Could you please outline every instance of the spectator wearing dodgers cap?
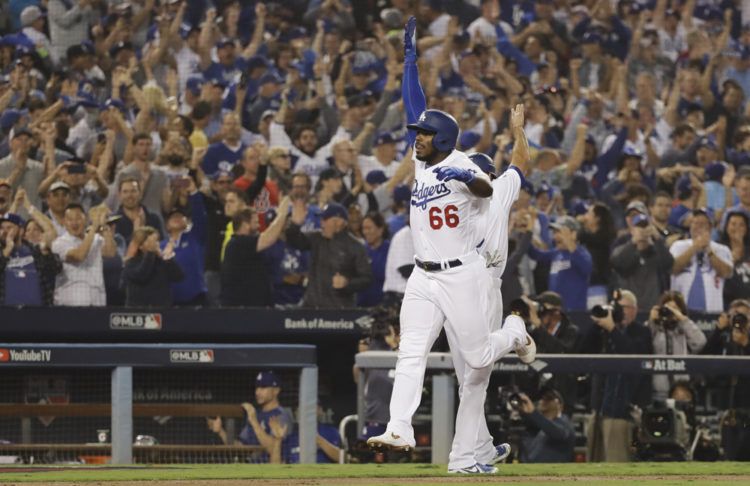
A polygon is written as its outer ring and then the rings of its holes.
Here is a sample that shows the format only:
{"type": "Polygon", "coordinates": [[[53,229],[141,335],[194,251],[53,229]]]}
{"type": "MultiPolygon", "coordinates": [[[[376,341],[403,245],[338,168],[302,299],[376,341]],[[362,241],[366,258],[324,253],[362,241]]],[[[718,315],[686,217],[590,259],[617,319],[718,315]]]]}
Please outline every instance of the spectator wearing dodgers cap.
{"type": "Polygon", "coordinates": [[[385,132],[378,135],[375,140],[373,147],[373,154],[368,156],[364,155],[359,155],[359,162],[362,173],[366,175],[373,171],[381,171],[389,178],[393,177],[399,165],[397,161],[397,143],[399,140],[390,133],[385,132]]]}
{"type": "Polygon", "coordinates": [[[311,251],[311,258],[308,284],[303,303],[305,307],[340,308],[354,307],[356,300],[356,293],[366,288],[372,282],[372,271],[364,246],[347,231],[348,210],[339,204],[331,202],[323,210],[321,217],[321,227],[320,231],[302,232],[300,227],[307,217],[308,207],[305,201],[294,200],[290,224],[286,232],[287,243],[294,248],[311,251]]]}

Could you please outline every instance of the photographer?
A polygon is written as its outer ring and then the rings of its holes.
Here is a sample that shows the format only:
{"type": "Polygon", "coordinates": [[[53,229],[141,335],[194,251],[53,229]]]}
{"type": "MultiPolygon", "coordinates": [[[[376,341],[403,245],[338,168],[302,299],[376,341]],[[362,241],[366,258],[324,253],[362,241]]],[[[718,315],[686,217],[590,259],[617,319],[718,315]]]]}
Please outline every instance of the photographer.
{"type": "MultiPolygon", "coordinates": [[[[365,385],[364,392],[365,407],[364,430],[360,431],[361,440],[384,433],[389,419],[389,406],[394,379],[394,369],[367,369],[362,371],[355,365],[353,369],[355,383],[360,379],[360,373],[364,374],[365,385]]],[[[389,315],[389,309],[375,314],[369,338],[360,340],[357,352],[372,351],[397,351],[399,343],[399,327],[397,314],[389,315]]]]}
{"type": "MultiPolygon", "coordinates": [[[[648,384],[639,375],[625,374],[593,374],[591,381],[591,399],[594,412],[589,428],[588,447],[588,462],[628,462],[630,458],[631,431],[630,410],[632,404],[643,405],[650,397],[639,388],[648,384]]],[[[595,324],[584,337],[581,348],[581,353],[598,354],[652,354],[653,350],[650,333],[647,327],[635,321],[638,312],[637,299],[630,290],[619,290],[614,293],[613,303],[606,307],[596,306],[592,311],[592,319],[595,324]]]]}
{"type": "MultiPolygon", "coordinates": [[[[560,354],[576,352],[579,335],[579,328],[570,321],[562,308],[562,299],[560,295],[552,291],[546,291],[541,294],[533,301],[524,296],[522,297],[523,301],[528,307],[528,320],[531,328],[529,332],[536,344],[538,353],[560,354]]],[[[560,374],[554,376],[549,384],[556,387],[565,399],[564,402],[567,406],[566,410],[569,414],[575,405],[576,391],[576,377],[571,374],[560,374]]]]}
{"type": "MultiPolygon", "coordinates": [[[[722,446],[725,452],[725,458],[729,460],[750,460],[750,378],[746,375],[730,376],[727,401],[727,409],[722,421],[722,446]]],[[[705,354],[720,354],[736,356],[750,356],[750,302],[743,299],[736,299],[730,306],[728,313],[723,313],[719,318],[716,328],[709,338],[705,350],[705,354]]]]}
{"type": "Polygon", "coordinates": [[[521,415],[530,431],[537,431],[534,435],[524,439],[521,455],[521,462],[528,463],[553,463],[572,462],[574,458],[575,434],[574,427],[569,418],[562,413],[564,402],[561,395],[554,388],[548,388],[542,391],[536,411],[533,403],[526,394],[519,393],[521,415]]]}
{"type": "MultiPolygon", "coordinates": [[[[706,338],[704,334],[692,320],[687,317],[687,309],[683,297],[679,292],[668,291],[661,295],[658,305],[653,306],[650,311],[648,325],[652,334],[652,341],[655,354],[661,354],[681,356],[700,353],[706,344],[706,338]]],[[[654,400],[663,400],[667,398],[670,387],[677,380],[689,380],[689,375],[653,375],[654,400]]]]}

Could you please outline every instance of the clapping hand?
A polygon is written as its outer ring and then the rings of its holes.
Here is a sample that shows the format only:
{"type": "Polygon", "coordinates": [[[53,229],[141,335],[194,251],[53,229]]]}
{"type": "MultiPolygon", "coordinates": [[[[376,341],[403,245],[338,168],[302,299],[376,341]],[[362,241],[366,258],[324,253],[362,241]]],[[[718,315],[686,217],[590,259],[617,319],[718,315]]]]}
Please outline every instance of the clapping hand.
{"type": "Polygon", "coordinates": [[[438,180],[442,182],[447,182],[452,180],[456,180],[464,183],[469,184],[475,179],[475,175],[472,171],[465,169],[454,167],[439,167],[432,170],[434,171],[438,180]]]}

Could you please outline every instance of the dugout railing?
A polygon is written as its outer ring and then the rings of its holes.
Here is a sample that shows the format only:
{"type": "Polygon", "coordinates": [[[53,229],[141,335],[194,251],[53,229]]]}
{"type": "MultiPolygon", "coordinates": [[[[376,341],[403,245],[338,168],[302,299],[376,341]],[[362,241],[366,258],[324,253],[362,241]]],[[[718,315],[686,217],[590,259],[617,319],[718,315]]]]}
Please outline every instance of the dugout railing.
{"type": "MultiPolygon", "coordinates": [[[[557,373],[561,374],[576,373],[607,374],[612,373],[639,374],[696,375],[750,375],[750,356],[685,356],[663,355],[631,355],[539,354],[534,362],[528,365],[520,362],[515,355],[507,356],[496,362],[493,373],[557,373]]],[[[431,426],[431,463],[438,464],[447,464],[455,426],[455,401],[457,384],[453,373],[453,365],[450,353],[433,352],[428,355],[426,371],[432,375],[431,426]]],[[[394,369],[397,362],[397,351],[366,351],[355,355],[356,366],[361,369],[394,369]]],[[[357,405],[358,430],[363,430],[365,405],[364,394],[364,373],[359,374],[357,405]]]]}
{"type": "MultiPolygon", "coordinates": [[[[167,378],[179,375],[186,383],[195,380],[202,373],[215,380],[224,375],[237,374],[242,376],[242,386],[252,385],[253,377],[246,370],[272,370],[296,380],[299,463],[314,463],[316,458],[318,383],[317,354],[314,345],[238,344],[0,344],[0,367],[2,371],[4,392],[0,400],[0,420],[16,422],[20,429],[18,441],[0,441],[0,456],[14,454],[20,456],[75,452],[76,456],[107,457],[112,464],[129,464],[135,462],[169,462],[169,458],[183,458],[200,453],[209,463],[214,455],[237,456],[260,448],[256,446],[168,444],[151,443],[147,440],[134,444],[134,418],[169,418],[191,417],[199,420],[218,416],[240,424],[245,415],[239,401],[232,403],[142,403],[134,402],[134,371],[142,377],[168,371],[167,378]],[[29,396],[36,398],[33,381],[20,383],[24,373],[51,373],[66,370],[81,381],[88,374],[104,374],[109,382],[109,393],[92,393],[96,401],[56,403],[46,399],[29,403],[29,396]],[[92,417],[107,425],[107,437],[99,443],[45,443],[43,433],[31,439],[31,419],[46,421],[77,417],[92,417]],[[25,399],[20,397],[17,388],[22,388],[25,399]]],[[[167,399],[176,394],[178,399],[185,399],[177,392],[167,391],[167,399]]],[[[248,387],[245,401],[254,402],[248,387]]],[[[233,438],[237,431],[230,431],[233,438]]]]}

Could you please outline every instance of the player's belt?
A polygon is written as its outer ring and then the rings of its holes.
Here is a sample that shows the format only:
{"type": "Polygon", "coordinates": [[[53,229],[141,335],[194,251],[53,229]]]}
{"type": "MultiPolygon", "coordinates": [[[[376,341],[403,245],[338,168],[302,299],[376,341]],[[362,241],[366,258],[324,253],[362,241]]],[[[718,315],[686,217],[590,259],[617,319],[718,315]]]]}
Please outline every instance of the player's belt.
{"type": "Polygon", "coordinates": [[[434,272],[457,267],[462,265],[463,263],[460,259],[456,259],[448,261],[442,262],[421,261],[421,260],[415,258],[415,265],[425,271],[434,272]]]}

